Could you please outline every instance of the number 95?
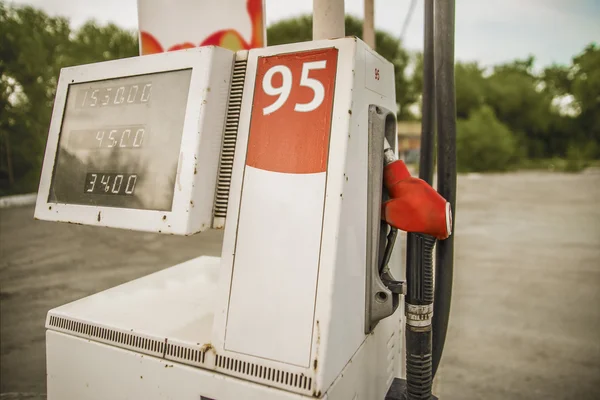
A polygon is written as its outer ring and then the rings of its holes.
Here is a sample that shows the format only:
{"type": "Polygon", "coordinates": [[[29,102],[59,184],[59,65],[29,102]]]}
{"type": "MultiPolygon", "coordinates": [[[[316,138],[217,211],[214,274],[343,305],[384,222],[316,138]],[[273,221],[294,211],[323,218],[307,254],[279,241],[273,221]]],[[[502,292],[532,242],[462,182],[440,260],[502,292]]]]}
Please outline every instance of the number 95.
{"type": "MultiPolygon", "coordinates": [[[[292,73],[289,67],[282,65],[277,65],[270,68],[265,74],[262,81],[262,89],[267,95],[274,96],[279,96],[273,104],[263,108],[263,115],[271,114],[281,108],[289,98],[292,88],[292,73]],[[282,84],[278,87],[273,86],[273,78],[275,74],[281,74],[282,78],[282,84]]],[[[295,103],[294,110],[298,112],[309,112],[318,108],[323,103],[325,91],[323,84],[318,80],[308,76],[311,70],[326,69],[326,60],[321,61],[305,62],[302,66],[302,70],[300,80],[300,85],[312,89],[314,94],[312,100],[307,103],[295,103]]]]}

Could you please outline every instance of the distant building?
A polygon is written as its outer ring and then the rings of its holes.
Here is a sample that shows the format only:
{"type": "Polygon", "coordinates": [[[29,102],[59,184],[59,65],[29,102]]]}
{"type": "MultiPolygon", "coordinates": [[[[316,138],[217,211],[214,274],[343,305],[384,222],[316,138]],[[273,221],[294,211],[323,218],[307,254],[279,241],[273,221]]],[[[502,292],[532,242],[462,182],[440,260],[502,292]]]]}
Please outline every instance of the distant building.
{"type": "Polygon", "coordinates": [[[400,158],[404,160],[407,163],[418,163],[419,159],[421,140],[421,121],[398,121],[397,125],[398,137],[398,149],[400,158]]]}

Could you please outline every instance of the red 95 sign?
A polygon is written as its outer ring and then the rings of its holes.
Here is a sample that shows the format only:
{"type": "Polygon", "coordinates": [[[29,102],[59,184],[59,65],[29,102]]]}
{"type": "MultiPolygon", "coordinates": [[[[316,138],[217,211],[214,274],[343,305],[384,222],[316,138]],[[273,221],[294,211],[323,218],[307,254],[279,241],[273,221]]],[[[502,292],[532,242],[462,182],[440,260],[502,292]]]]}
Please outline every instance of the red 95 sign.
{"type": "Polygon", "coordinates": [[[338,50],[334,48],[316,50],[258,58],[246,165],[260,169],[285,173],[317,173],[326,171],[337,64],[338,50]]]}

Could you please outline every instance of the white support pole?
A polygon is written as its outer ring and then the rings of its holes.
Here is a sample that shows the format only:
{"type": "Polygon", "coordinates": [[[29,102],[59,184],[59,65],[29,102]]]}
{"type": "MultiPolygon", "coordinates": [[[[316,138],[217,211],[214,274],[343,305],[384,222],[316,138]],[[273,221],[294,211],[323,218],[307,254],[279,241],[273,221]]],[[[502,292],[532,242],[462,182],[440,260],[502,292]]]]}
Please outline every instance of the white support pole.
{"type": "Polygon", "coordinates": [[[369,46],[375,50],[375,41],[374,18],[374,0],[364,0],[364,12],[365,14],[363,28],[363,41],[369,46]]]}
{"type": "Polygon", "coordinates": [[[313,40],[328,39],[344,37],[345,35],[345,17],[344,0],[313,0],[313,40]]]}

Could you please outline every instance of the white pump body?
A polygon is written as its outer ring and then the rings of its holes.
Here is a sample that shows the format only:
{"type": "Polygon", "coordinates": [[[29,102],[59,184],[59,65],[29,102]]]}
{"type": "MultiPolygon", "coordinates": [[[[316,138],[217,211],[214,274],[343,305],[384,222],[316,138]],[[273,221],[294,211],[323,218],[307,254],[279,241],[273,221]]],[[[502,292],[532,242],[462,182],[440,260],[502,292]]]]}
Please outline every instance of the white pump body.
{"type": "MultiPolygon", "coordinates": [[[[384,289],[372,291],[371,267],[378,265],[380,200],[381,182],[372,180],[370,162],[382,166],[384,136],[376,156],[372,156],[371,114],[396,109],[394,67],[355,37],[268,47],[235,53],[222,49],[205,48],[115,61],[93,66],[107,78],[137,73],[142,63],[159,65],[167,71],[170,58],[198,62],[206,67],[187,64],[192,71],[172,202],[171,210],[139,210],[112,206],[52,203],[41,189],[35,216],[60,221],[71,220],[101,226],[189,234],[212,228],[225,228],[221,258],[202,256],[49,311],[46,323],[48,398],[90,400],[118,399],[273,400],[320,398],[334,400],[383,399],[393,379],[402,375],[402,309],[384,289]]],[[[41,186],[48,187],[52,179],[66,99],[59,86],[41,186]]],[[[387,141],[396,149],[395,119],[389,113],[385,125],[387,141]]],[[[400,240],[389,263],[392,274],[400,278],[400,240]]]]}

